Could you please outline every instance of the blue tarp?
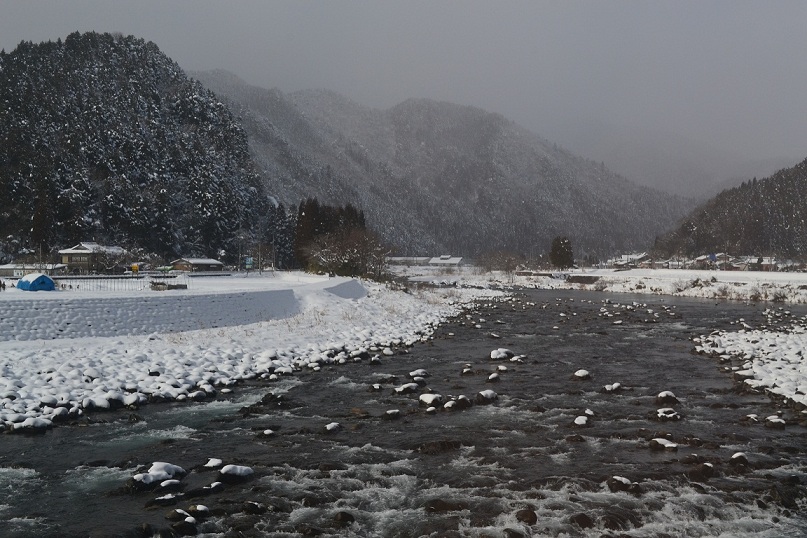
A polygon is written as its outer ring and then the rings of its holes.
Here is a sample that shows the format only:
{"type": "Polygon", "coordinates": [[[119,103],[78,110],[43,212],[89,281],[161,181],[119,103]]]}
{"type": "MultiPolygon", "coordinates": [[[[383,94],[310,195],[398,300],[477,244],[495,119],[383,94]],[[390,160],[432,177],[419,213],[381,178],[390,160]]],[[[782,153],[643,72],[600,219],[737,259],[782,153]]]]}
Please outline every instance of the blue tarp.
{"type": "Polygon", "coordinates": [[[55,290],[55,282],[48,276],[41,273],[32,273],[20,278],[17,284],[17,289],[25,291],[51,291],[55,290]]]}

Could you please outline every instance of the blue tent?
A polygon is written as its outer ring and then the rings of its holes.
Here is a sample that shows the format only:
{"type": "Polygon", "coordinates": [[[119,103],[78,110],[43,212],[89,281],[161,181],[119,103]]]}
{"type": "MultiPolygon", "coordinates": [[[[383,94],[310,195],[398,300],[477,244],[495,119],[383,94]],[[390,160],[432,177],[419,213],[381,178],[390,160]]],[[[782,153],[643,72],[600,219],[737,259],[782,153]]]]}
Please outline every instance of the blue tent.
{"type": "Polygon", "coordinates": [[[19,279],[17,286],[18,290],[31,291],[51,291],[55,290],[55,282],[48,276],[41,273],[31,273],[19,279]]]}

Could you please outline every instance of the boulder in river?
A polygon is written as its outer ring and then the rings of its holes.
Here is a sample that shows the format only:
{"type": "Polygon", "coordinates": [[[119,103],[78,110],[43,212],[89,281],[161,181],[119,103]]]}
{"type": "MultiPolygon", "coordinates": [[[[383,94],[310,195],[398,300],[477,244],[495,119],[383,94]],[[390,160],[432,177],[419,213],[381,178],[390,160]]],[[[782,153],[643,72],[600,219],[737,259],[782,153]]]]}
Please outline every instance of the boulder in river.
{"type": "Polygon", "coordinates": [[[605,483],[611,492],[627,492],[635,494],[642,493],[639,484],[624,477],[615,475],[609,478],[605,483]]]}
{"type": "Polygon", "coordinates": [[[580,369],[575,371],[571,378],[572,380],[577,381],[585,381],[591,379],[591,375],[589,371],[584,369],[580,369]]]}
{"type": "Polygon", "coordinates": [[[531,526],[536,524],[538,519],[535,511],[530,509],[521,509],[516,512],[515,516],[517,520],[527,525],[531,526]]]}
{"type": "Polygon", "coordinates": [[[497,393],[492,390],[485,390],[478,393],[476,397],[476,403],[480,405],[485,405],[490,404],[496,401],[498,397],[497,393]]]}
{"type": "Polygon", "coordinates": [[[649,447],[654,450],[665,451],[677,451],[679,446],[675,443],[664,438],[654,438],[649,441],[649,447]]]}
{"type": "Polygon", "coordinates": [[[254,472],[251,467],[229,464],[231,465],[226,465],[219,470],[219,481],[226,483],[234,483],[243,482],[249,479],[253,476],[254,472]]]}
{"type": "Polygon", "coordinates": [[[667,406],[676,405],[680,403],[672,391],[661,391],[656,397],[656,405],[663,406],[667,406]]]}

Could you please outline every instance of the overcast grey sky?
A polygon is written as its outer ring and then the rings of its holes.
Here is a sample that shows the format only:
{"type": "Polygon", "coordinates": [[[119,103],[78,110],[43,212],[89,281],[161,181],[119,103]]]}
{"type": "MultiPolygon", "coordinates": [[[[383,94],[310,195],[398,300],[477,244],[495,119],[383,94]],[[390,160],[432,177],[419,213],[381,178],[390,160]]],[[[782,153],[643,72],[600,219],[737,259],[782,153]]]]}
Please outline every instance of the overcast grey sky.
{"type": "Polygon", "coordinates": [[[386,108],[410,97],[425,97],[478,106],[504,115],[551,140],[570,140],[570,133],[594,123],[620,127],[662,130],[754,159],[784,156],[801,161],[807,154],[807,1],[588,1],[427,0],[229,1],[0,0],[0,47],[9,52],[22,40],[41,41],[65,36],[73,31],[118,31],[151,40],[187,70],[228,69],[253,84],[289,91],[311,88],[333,89],[364,105],[386,108]]]}

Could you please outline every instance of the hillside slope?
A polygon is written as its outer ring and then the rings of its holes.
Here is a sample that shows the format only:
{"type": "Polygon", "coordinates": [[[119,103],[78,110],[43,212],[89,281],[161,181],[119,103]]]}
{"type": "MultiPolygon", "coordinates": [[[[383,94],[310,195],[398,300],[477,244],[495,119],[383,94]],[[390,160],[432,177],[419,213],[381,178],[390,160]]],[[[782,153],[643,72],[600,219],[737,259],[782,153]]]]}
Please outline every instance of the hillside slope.
{"type": "Polygon", "coordinates": [[[776,256],[790,258],[803,258],[807,253],[807,208],[803,205],[807,197],[807,159],[791,168],[780,170],[767,179],[746,182],[737,187],[723,191],[687,216],[677,229],[659,238],[655,250],[664,255],[679,253],[691,256],[709,253],[725,252],[734,255],[776,256]]]}
{"type": "Polygon", "coordinates": [[[595,163],[573,155],[501,116],[472,107],[414,98],[385,111],[363,107],[334,92],[316,90],[289,94],[250,86],[227,72],[192,73],[198,79],[228,100],[242,118],[253,154],[267,179],[267,188],[287,205],[298,202],[301,193],[308,192],[327,203],[357,202],[365,212],[369,224],[402,254],[431,254],[447,252],[470,256],[503,248],[535,257],[546,252],[554,235],[569,235],[578,256],[599,257],[649,246],[657,235],[670,228],[691,206],[689,201],[635,185],[595,163]]]}

